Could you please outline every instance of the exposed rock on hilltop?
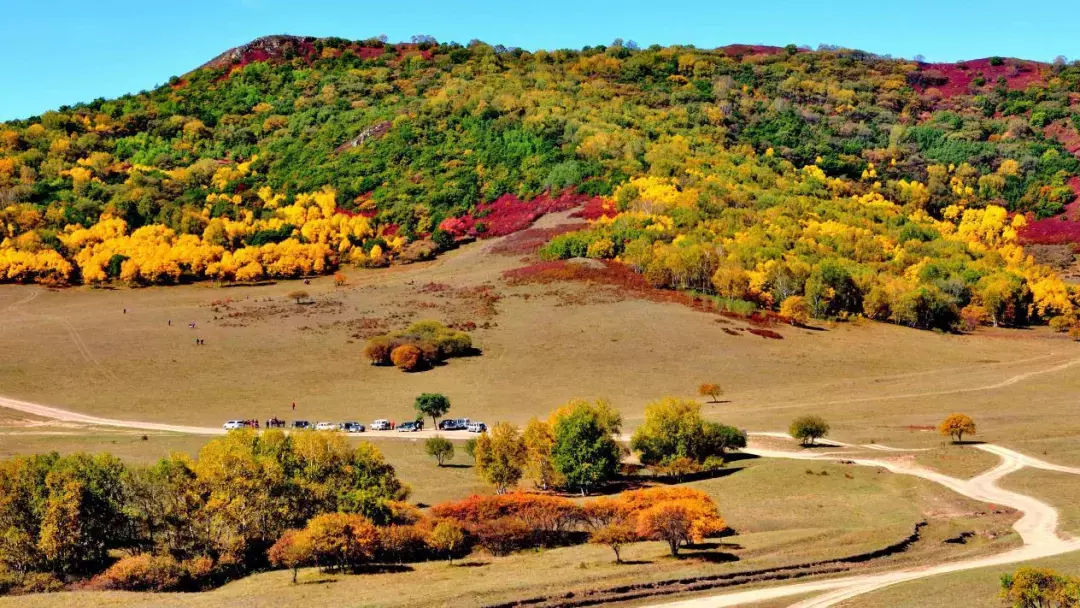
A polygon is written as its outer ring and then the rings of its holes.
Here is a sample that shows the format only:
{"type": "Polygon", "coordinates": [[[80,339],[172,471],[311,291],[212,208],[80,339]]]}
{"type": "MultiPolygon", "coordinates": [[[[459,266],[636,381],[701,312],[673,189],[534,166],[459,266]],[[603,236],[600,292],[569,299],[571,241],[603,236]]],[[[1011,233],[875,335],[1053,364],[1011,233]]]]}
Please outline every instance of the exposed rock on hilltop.
{"type": "Polygon", "coordinates": [[[287,35],[271,35],[258,38],[248,43],[228,50],[202,65],[199,69],[214,68],[227,68],[234,65],[245,65],[256,61],[281,60],[288,59],[295,56],[308,56],[315,51],[314,43],[318,38],[287,35]]]}

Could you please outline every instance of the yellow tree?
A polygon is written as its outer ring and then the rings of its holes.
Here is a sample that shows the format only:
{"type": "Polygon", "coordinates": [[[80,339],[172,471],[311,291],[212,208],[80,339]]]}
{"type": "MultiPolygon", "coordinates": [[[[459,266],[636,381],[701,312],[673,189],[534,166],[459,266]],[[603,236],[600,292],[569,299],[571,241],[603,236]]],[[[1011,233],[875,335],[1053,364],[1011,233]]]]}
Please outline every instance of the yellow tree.
{"type": "Polygon", "coordinates": [[[972,435],[976,435],[976,425],[972,418],[965,414],[956,413],[947,417],[939,426],[939,432],[945,436],[951,436],[955,443],[962,443],[962,439],[965,434],[972,435]]]}
{"type": "Polygon", "coordinates": [[[532,480],[538,488],[545,490],[562,484],[561,477],[553,466],[551,455],[554,442],[553,430],[550,424],[533,417],[528,422],[522,434],[526,452],[525,463],[525,476],[532,480]]]}
{"type": "Polygon", "coordinates": [[[526,447],[516,427],[506,422],[500,422],[489,431],[485,431],[477,439],[474,451],[477,472],[484,479],[495,486],[498,494],[503,494],[511,487],[515,486],[522,477],[526,454],[526,447]]]}

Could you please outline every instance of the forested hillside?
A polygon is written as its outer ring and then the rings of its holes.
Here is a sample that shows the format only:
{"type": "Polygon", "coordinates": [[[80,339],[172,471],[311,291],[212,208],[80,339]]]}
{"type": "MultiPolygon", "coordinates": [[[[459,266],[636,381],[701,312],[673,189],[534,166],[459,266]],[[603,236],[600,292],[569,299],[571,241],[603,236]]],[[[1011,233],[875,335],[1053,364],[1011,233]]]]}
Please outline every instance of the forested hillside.
{"type": "MultiPolygon", "coordinates": [[[[0,280],[57,284],[122,282],[144,284],[199,280],[248,281],[329,272],[341,264],[376,265],[431,257],[460,238],[497,233],[501,214],[532,213],[599,196],[590,209],[601,218],[589,231],[559,237],[544,250],[548,257],[616,258],[643,272],[654,285],[716,294],[735,305],[779,309],[792,317],[861,314],[920,327],[953,327],[961,323],[1019,324],[1058,317],[1059,328],[1074,326],[1075,291],[1020,247],[1027,222],[1060,215],[1073,200],[1080,164],[1066,146],[1077,137],[1080,66],[993,58],[946,66],[891,59],[859,51],[736,46],[710,50],[681,47],[639,49],[632,43],[533,53],[475,42],[465,46],[421,38],[409,44],[270,36],[233,50],[151,92],[64,108],[0,125],[0,280]]],[[[1070,235],[1074,221],[1062,214],[1050,227],[1070,235]]]]}

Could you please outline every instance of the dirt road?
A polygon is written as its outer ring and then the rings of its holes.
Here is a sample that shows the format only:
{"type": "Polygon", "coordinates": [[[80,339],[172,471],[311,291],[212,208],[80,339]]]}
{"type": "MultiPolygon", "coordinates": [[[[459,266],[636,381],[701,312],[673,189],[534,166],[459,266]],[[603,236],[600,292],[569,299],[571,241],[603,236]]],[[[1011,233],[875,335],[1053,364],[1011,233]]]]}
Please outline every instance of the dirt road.
{"type": "MultiPolygon", "coordinates": [[[[717,595],[655,605],[664,608],[716,608],[741,605],[818,592],[822,594],[794,604],[790,608],[822,608],[835,605],[845,600],[892,585],[931,576],[985,567],[1006,565],[1080,550],[1080,539],[1060,537],[1058,533],[1058,513],[1055,508],[1032,497],[1002,489],[996,484],[1001,478],[1025,467],[1030,467],[1080,475],[1080,469],[1051,464],[996,445],[984,444],[975,447],[999,456],[1003,461],[992,469],[970,480],[960,480],[917,466],[897,461],[855,458],[846,460],[858,465],[884,468],[894,473],[914,475],[945,486],[960,494],[980,501],[1012,507],[1024,514],[1013,526],[1025,544],[1017,549],[993,555],[937,565],[902,569],[878,574],[847,577],[797,584],[792,584],[717,595]]],[[[838,455],[758,449],[751,447],[744,451],[763,457],[814,460],[838,460],[838,455]]]]}
{"type": "MultiPolygon", "coordinates": [[[[92,416],[72,411],[15,399],[0,397],[0,407],[54,420],[88,425],[140,430],[171,432],[186,434],[211,436],[216,435],[223,435],[227,432],[221,427],[201,427],[116,419],[92,416]]],[[[416,438],[428,438],[437,434],[452,439],[467,439],[476,435],[465,431],[438,431],[427,429],[421,431],[406,433],[396,431],[370,431],[363,433],[365,437],[416,438]]],[[[318,420],[309,420],[314,425],[318,420]]]]}

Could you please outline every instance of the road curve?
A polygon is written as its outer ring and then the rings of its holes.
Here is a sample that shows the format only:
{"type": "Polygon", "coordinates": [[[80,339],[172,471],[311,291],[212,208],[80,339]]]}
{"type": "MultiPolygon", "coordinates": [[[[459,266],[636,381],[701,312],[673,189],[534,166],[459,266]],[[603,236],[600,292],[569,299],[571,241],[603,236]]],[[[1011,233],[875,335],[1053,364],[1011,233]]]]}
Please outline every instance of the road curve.
{"type": "MultiPolygon", "coordinates": [[[[845,577],[735,592],[654,605],[654,608],[717,608],[743,605],[811,593],[822,593],[794,604],[789,608],[825,608],[854,597],[900,583],[937,575],[985,567],[1006,565],[1080,550],[1080,539],[1061,537],[1058,532],[1058,510],[1035,498],[1000,488],[997,483],[1000,478],[1026,467],[1080,475],[1080,468],[1055,465],[1000,446],[985,444],[973,446],[998,456],[1003,460],[996,467],[970,480],[961,480],[921,467],[900,462],[861,458],[843,459],[857,465],[879,467],[895,473],[913,475],[942,485],[962,495],[981,501],[1011,507],[1021,512],[1022,516],[1013,526],[1025,544],[1021,547],[998,554],[936,565],[907,568],[876,574],[845,577]]],[[[744,451],[763,457],[832,461],[841,460],[843,456],[774,450],[756,449],[752,447],[744,451]]]]}

